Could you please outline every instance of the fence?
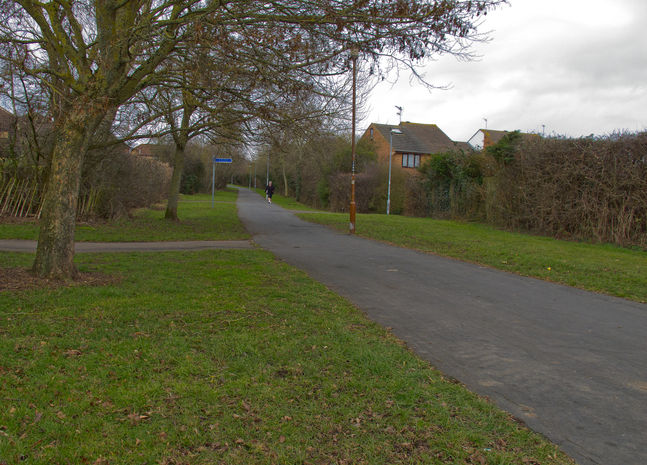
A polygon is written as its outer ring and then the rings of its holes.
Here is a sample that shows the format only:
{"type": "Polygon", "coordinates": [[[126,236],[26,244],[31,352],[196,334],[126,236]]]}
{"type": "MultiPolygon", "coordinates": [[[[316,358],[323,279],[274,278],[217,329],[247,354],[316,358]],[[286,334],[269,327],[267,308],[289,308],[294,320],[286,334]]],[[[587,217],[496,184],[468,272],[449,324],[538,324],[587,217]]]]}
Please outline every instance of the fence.
{"type": "Polygon", "coordinates": [[[41,197],[37,183],[26,179],[19,179],[15,177],[3,176],[0,179],[2,183],[0,186],[0,216],[26,217],[31,216],[40,216],[41,203],[41,197]]]}
{"type": "MultiPolygon", "coordinates": [[[[0,175],[0,216],[6,216],[20,218],[33,217],[40,218],[42,210],[42,193],[37,181],[29,179],[20,179],[16,177],[5,175],[0,175]]],[[[98,201],[100,197],[100,190],[91,187],[88,192],[80,195],[77,212],[77,216],[81,217],[94,214],[98,205],[98,201]]]]}

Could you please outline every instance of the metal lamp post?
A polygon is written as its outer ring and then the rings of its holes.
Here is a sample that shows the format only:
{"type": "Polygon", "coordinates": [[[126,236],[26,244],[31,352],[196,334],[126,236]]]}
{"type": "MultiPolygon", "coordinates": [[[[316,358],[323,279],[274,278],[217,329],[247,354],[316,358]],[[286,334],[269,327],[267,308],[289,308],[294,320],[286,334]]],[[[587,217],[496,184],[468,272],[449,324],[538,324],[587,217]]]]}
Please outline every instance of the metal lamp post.
{"type": "Polygon", "coordinates": [[[355,234],[356,217],[355,184],[356,147],[355,137],[356,127],[356,62],[359,55],[359,51],[356,47],[351,48],[352,70],[352,123],[351,144],[352,160],[351,183],[351,198],[349,212],[350,210],[350,227],[349,234],[355,234]]]}
{"type": "Polygon", "coordinates": [[[390,140],[389,159],[388,182],[387,205],[386,210],[386,214],[389,215],[390,213],[390,201],[391,181],[392,159],[392,144],[393,134],[397,135],[402,134],[402,131],[398,129],[392,128],[390,131],[390,140]]]}
{"type": "Polygon", "coordinates": [[[212,159],[212,208],[216,207],[215,206],[215,160],[216,156],[213,156],[212,159]]]}

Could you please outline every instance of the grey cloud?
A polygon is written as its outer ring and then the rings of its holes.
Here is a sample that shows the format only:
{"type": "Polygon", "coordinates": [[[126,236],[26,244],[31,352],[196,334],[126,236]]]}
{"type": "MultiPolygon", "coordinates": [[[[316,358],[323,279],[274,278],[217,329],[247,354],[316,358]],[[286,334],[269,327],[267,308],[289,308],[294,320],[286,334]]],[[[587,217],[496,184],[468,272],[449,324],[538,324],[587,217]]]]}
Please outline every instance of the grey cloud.
{"type": "MultiPolygon", "coordinates": [[[[545,123],[548,131],[577,136],[592,133],[606,133],[616,129],[640,130],[647,126],[647,114],[643,111],[647,104],[647,37],[644,26],[647,22],[647,2],[640,0],[624,0],[622,8],[632,14],[630,22],[619,25],[625,18],[605,24],[603,18],[592,16],[596,24],[588,24],[581,18],[551,16],[544,9],[540,18],[530,23],[515,21],[517,10],[501,11],[502,21],[492,33],[492,41],[477,48],[482,57],[479,61],[467,63],[445,57],[429,65],[426,76],[435,83],[453,83],[451,90],[429,93],[421,87],[397,86],[386,95],[405,107],[405,118],[414,121],[437,123],[454,138],[466,138],[483,124],[482,118],[487,117],[492,128],[505,129],[540,130],[545,123]]],[[[599,10],[610,4],[617,9],[619,2],[592,2],[599,10]]],[[[513,0],[513,4],[527,8],[533,0],[513,0]]],[[[534,5],[541,5],[541,0],[535,0],[534,5]]],[[[588,2],[579,2],[584,7],[588,2]]]]}

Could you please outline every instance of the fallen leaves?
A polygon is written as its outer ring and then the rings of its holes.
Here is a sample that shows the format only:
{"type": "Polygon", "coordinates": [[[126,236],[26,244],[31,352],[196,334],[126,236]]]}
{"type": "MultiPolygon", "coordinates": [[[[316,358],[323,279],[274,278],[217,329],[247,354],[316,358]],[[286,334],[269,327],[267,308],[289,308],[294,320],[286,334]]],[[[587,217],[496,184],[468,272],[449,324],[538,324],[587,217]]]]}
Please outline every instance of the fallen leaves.
{"type": "Polygon", "coordinates": [[[64,356],[69,357],[77,357],[82,355],[82,353],[80,350],[76,349],[69,349],[63,352],[63,354],[64,356]]]}
{"type": "Polygon", "coordinates": [[[131,423],[132,425],[136,425],[142,422],[143,421],[147,420],[151,417],[147,414],[141,414],[133,412],[133,413],[128,414],[127,418],[131,423]]]}
{"type": "Polygon", "coordinates": [[[131,336],[136,339],[137,338],[149,338],[151,334],[147,333],[138,331],[133,333],[132,332],[131,336]]]}
{"type": "Polygon", "coordinates": [[[532,458],[527,457],[523,457],[522,459],[522,463],[525,465],[541,465],[540,462],[539,462],[532,458]]]}
{"type": "Polygon", "coordinates": [[[479,453],[474,453],[476,454],[472,454],[468,459],[469,461],[468,463],[476,465],[487,465],[487,461],[485,457],[479,453]]]}

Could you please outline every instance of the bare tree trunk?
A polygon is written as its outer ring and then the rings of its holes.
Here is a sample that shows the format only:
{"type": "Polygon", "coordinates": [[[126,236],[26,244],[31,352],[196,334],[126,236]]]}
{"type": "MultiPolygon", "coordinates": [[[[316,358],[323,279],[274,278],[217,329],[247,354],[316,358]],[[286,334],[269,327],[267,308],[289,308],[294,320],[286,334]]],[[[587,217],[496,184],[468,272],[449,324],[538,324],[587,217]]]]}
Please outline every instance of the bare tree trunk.
{"type": "Polygon", "coordinates": [[[165,214],[165,218],[171,220],[178,221],[178,203],[183,169],[185,157],[185,146],[182,144],[176,143],[175,155],[174,156],[173,171],[170,186],[169,197],[165,214]]]}
{"type": "Polygon", "coordinates": [[[282,174],[284,186],[284,194],[287,198],[289,194],[288,189],[288,184],[286,171],[285,164],[286,166],[285,160],[283,157],[282,164],[282,174]]]}
{"type": "Polygon", "coordinates": [[[296,173],[295,180],[295,199],[298,203],[301,198],[302,186],[302,182],[303,178],[302,177],[303,163],[304,153],[302,145],[298,145],[297,148],[296,173]]]}
{"type": "Polygon", "coordinates": [[[47,180],[40,222],[40,229],[36,256],[32,269],[39,276],[62,279],[75,278],[78,274],[73,262],[75,225],[79,192],[83,163],[94,130],[102,118],[98,115],[92,115],[78,107],[70,108],[70,115],[57,131],[49,176],[47,180]]]}
{"type": "MultiPolygon", "coordinates": [[[[196,108],[186,100],[190,97],[188,93],[183,93],[183,111],[182,118],[179,130],[174,131],[173,136],[176,148],[174,159],[173,170],[167,207],[165,214],[165,218],[171,220],[178,221],[178,202],[181,184],[181,180],[185,158],[185,149],[190,137],[189,130],[191,117],[196,108]]],[[[172,123],[173,114],[167,115],[172,123]]],[[[175,126],[171,123],[174,128],[175,126]]]]}

